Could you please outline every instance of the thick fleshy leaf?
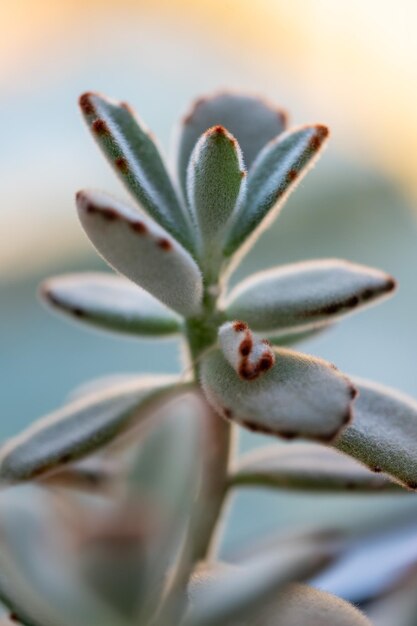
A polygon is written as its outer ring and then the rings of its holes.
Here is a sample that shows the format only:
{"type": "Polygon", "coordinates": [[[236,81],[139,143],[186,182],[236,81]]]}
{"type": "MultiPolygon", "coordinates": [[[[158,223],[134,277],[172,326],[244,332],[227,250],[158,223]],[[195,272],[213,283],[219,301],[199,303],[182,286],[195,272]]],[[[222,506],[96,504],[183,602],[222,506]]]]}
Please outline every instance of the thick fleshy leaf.
{"type": "Polygon", "coordinates": [[[401,484],[413,490],[417,490],[417,453],[416,449],[417,433],[417,404],[414,399],[396,391],[368,381],[354,380],[360,393],[354,408],[354,419],[352,423],[333,444],[341,451],[357,459],[376,472],[384,472],[401,484]]]}
{"type": "Polygon", "coordinates": [[[312,543],[305,541],[298,546],[292,546],[288,549],[284,548],[279,552],[268,552],[254,557],[241,566],[223,568],[213,577],[208,570],[207,583],[204,589],[204,578],[200,571],[197,594],[195,582],[192,581],[190,591],[190,608],[181,626],[231,626],[238,623],[251,624],[265,609],[281,589],[291,582],[305,580],[322,567],[331,557],[333,551],[318,542],[312,543]]]}
{"type": "Polygon", "coordinates": [[[0,481],[7,482],[23,481],[37,478],[60,467],[75,461],[107,445],[148,418],[155,405],[162,397],[181,389],[177,379],[170,377],[139,378],[135,381],[123,383],[102,393],[94,393],[74,401],[55,412],[41,419],[17,436],[9,440],[0,450],[0,481]]]}
{"type": "Polygon", "coordinates": [[[275,445],[257,450],[242,457],[233,471],[230,478],[230,485],[235,486],[260,486],[272,488],[308,491],[318,491],[331,492],[348,491],[374,493],[401,491],[400,487],[382,474],[376,474],[352,459],[330,448],[312,443],[295,443],[291,445],[280,446],[275,445]]]}
{"type": "Polygon", "coordinates": [[[124,278],[104,273],[83,273],[81,274],[72,274],[50,278],[42,284],[40,292],[45,302],[53,307],[53,309],[63,313],[70,318],[95,327],[128,334],[150,336],[171,335],[179,332],[181,325],[180,318],[164,306],[146,291],[124,278]]]}
{"type": "Polygon", "coordinates": [[[335,596],[305,585],[293,584],[284,589],[267,610],[264,618],[257,622],[257,626],[359,626],[373,626],[364,614],[351,604],[335,596]]]}
{"type": "Polygon", "coordinates": [[[224,251],[227,256],[231,256],[248,238],[252,233],[251,244],[259,233],[258,227],[262,224],[264,228],[274,219],[284,200],[315,161],[323,146],[328,135],[327,127],[320,125],[312,125],[297,128],[287,132],[266,145],[257,157],[249,173],[247,183],[247,192],[245,201],[234,214],[224,251]]]}
{"type": "Polygon", "coordinates": [[[377,599],[367,607],[367,611],[372,621],[373,626],[417,626],[417,575],[415,567],[410,571],[406,572],[403,580],[391,590],[380,598],[377,599]]]}
{"type": "Polygon", "coordinates": [[[100,192],[91,192],[86,191],[77,193],[77,204],[80,220],[88,236],[99,252],[110,265],[179,313],[186,316],[195,314],[199,309],[202,296],[202,280],[200,270],[189,253],[163,230],[153,222],[143,217],[135,210],[100,192]]]}
{"type": "Polygon", "coordinates": [[[253,380],[264,374],[275,365],[275,354],[272,347],[268,341],[261,339],[255,337],[247,325],[243,322],[239,321],[234,322],[227,322],[221,326],[218,332],[219,342],[224,355],[226,359],[240,377],[246,380],[253,380]]]}
{"type": "MultiPolygon", "coordinates": [[[[179,567],[185,566],[181,556],[183,543],[191,538],[190,519],[201,483],[205,441],[205,407],[196,394],[189,394],[166,407],[163,407],[156,418],[156,424],[146,440],[140,446],[129,477],[129,497],[139,503],[148,502],[156,509],[157,518],[153,534],[147,542],[147,550],[149,555],[148,566],[143,574],[136,623],[148,623],[156,610],[161,609],[160,604],[162,592],[167,590],[167,571],[170,572],[168,588],[174,592],[173,588],[179,567]]],[[[192,564],[188,563],[189,575],[192,564]]],[[[184,576],[183,570],[179,575],[184,576]]]]}
{"type": "MultiPolygon", "coordinates": [[[[188,170],[187,183],[189,205],[193,216],[197,224],[201,241],[203,255],[215,256],[216,250],[218,256],[221,249],[223,239],[222,235],[226,224],[236,206],[246,174],[239,145],[234,137],[222,126],[215,126],[206,131],[197,143],[192,154],[188,170]]],[[[211,260],[204,259],[205,263],[211,260]]]]}
{"type": "Polygon", "coordinates": [[[269,342],[273,345],[288,347],[313,339],[332,328],[333,324],[323,324],[322,326],[311,328],[307,330],[298,329],[294,329],[282,335],[278,331],[278,335],[265,333],[269,342]]]}
{"type": "Polygon", "coordinates": [[[194,102],[191,109],[184,117],[180,128],[177,148],[178,170],[179,179],[185,196],[186,194],[186,175],[190,157],[195,145],[202,134],[208,129],[217,125],[223,126],[229,130],[238,141],[243,153],[245,165],[248,169],[257,155],[266,143],[277,136],[285,129],[287,122],[287,117],[285,112],[257,97],[241,94],[235,94],[226,92],[200,98],[194,102]]]}
{"type": "Polygon", "coordinates": [[[333,366],[324,360],[305,355],[286,349],[274,349],[276,360],[275,365],[262,376],[253,380],[241,379],[218,349],[208,353],[201,361],[201,380],[206,396],[215,409],[224,417],[232,420],[253,431],[288,438],[299,437],[324,441],[330,441],[350,422],[352,411],[352,399],[356,396],[356,391],[351,382],[333,366]]]}
{"type": "Polygon", "coordinates": [[[14,622],[30,626],[90,626],[95,623],[104,626],[128,626],[127,622],[93,596],[80,581],[73,567],[73,562],[59,518],[56,518],[56,511],[46,494],[39,494],[30,490],[18,494],[17,490],[11,490],[2,495],[0,503],[0,525],[1,539],[0,562],[0,598],[11,610],[16,618],[14,622]]]}
{"type": "Polygon", "coordinates": [[[164,164],[162,157],[150,133],[140,122],[127,104],[113,101],[97,93],[84,93],[80,99],[80,106],[88,126],[104,153],[134,197],[138,200],[143,208],[160,224],[186,247],[192,247],[191,230],[164,164]]]}
{"type": "Polygon", "coordinates": [[[225,304],[226,311],[229,319],[243,319],[255,330],[273,334],[278,336],[292,330],[307,330],[325,325],[337,318],[367,305],[391,293],[395,287],[395,281],[389,274],[351,262],[334,259],[303,262],[286,265],[255,274],[242,282],[232,291],[225,304]]]}

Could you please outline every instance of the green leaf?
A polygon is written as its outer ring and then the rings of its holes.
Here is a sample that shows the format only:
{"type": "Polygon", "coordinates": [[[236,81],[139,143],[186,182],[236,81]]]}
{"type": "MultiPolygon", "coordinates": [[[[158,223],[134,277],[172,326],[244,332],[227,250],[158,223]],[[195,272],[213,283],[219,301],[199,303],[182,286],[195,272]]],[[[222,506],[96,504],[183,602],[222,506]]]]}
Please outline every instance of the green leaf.
{"type": "Polygon", "coordinates": [[[39,420],[20,434],[6,442],[0,452],[0,482],[19,482],[37,478],[60,467],[73,462],[107,445],[148,418],[156,403],[166,396],[182,390],[176,378],[168,377],[153,378],[148,377],[126,382],[100,393],[94,393],[73,402],[39,420]]]}
{"type": "Polygon", "coordinates": [[[77,193],[77,204],[80,221],[89,238],[98,251],[110,265],[179,313],[186,316],[196,314],[199,310],[202,297],[202,283],[201,272],[190,254],[161,228],[150,220],[142,216],[135,210],[102,193],[85,191],[77,193]]]}
{"type": "Polygon", "coordinates": [[[143,289],[121,277],[104,273],[83,273],[81,274],[72,274],[50,278],[42,284],[40,292],[45,302],[55,310],[63,313],[71,319],[99,328],[128,334],[150,336],[171,335],[179,332],[181,327],[181,319],[143,289]]]}
{"type": "Polygon", "coordinates": [[[160,224],[186,247],[191,249],[193,243],[191,230],[164,164],[162,157],[149,132],[136,117],[129,105],[113,101],[97,93],[84,93],[80,99],[80,106],[86,121],[94,137],[108,159],[132,194],[146,211],[160,224]]]}
{"type": "Polygon", "coordinates": [[[205,256],[213,256],[213,247],[217,252],[217,257],[221,252],[222,236],[225,226],[237,203],[245,174],[241,152],[236,140],[223,126],[215,126],[206,131],[198,141],[192,154],[189,166],[187,182],[189,204],[194,218],[196,220],[202,244],[202,258],[207,263],[205,256]]]}
{"type": "Polygon", "coordinates": [[[386,273],[364,266],[336,259],[328,259],[290,264],[255,274],[242,282],[232,291],[225,304],[226,313],[229,319],[243,319],[256,331],[272,334],[276,337],[298,330],[303,331],[320,327],[346,314],[368,305],[391,293],[395,287],[395,280],[386,273]]]}
{"type": "Polygon", "coordinates": [[[259,226],[266,228],[276,216],[284,201],[302,177],[313,164],[324,145],[328,134],[327,127],[320,125],[313,125],[300,127],[285,133],[265,146],[256,159],[248,175],[246,199],[234,215],[225,246],[225,256],[231,256],[252,234],[245,249],[252,245],[259,234],[259,226]]]}
{"type": "Polygon", "coordinates": [[[267,610],[264,618],[257,622],[258,626],[360,626],[372,626],[371,622],[356,607],[337,597],[322,591],[300,584],[292,584],[283,590],[267,610]]]}
{"type": "Polygon", "coordinates": [[[197,594],[195,580],[191,582],[190,594],[191,598],[190,607],[181,626],[230,626],[240,623],[253,624],[255,619],[259,616],[280,590],[290,582],[304,580],[320,569],[329,560],[330,554],[322,544],[304,541],[298,546],[292,546],[288,549],[284,548],[279,552],[267,552],[246,561],[243,566],[223,568],[213,576],[209,569],[206,575],[200,571],[198,585],[199,589],[197,594]]]}
{"type": "Polygon", "coordinates": [[[88,591],[85,585],[80,584],[78,573],[73,567],[72,555],[69,550],[67,537],[63,531],[62,522],[56,515],[57,510],[56,503],[49,498],[46,493],[40,494],[33,490],[11,490],[2,495],[0,507],[0,525],[1,539],[0,562],[0,599],[16,614],[17,622],[30,626],[90,626],[95,623],[104,626],[129,626],[126,622],[102,603],[88,591]]]}
{"type": "Polygon", "coordinates": [[[352,411],[351,404],[356,392],[350,381],[326,361],[285,349],[274,349],[276,361],[273,367],[254,380],[241,379],[219,350],[210,351],[201,361],[201,381],[206,395],[209,401],[219,414],[253,431],[283,437],[288,439],[298,437],[322,441],[332,441],[350,420],[352,411]]]}
{"type": "Polygon", "coordinates": [[[225,126],[237,140],[242,150],[245,164],[248,169],[257,155],[266,143],[277,136],[285,129],[287,121],[286,113],[272,105],[256,97],[225,92],[209,97],[202,97],[194,102],[191,109],[183,119],[179,133],[177,150],[178,170],[179,179],[185,196],[186,196],[186,174],[191,154],[200,136],[208,129],[217,125],[225,126]]]}
{"type": "Polygon", "coordinates": [[[271,488],[320,492],[334,492],[345,491],[375,493],[401,491],[399,486],[381,474],[376,474],[354,460],[332,449],[313,443],[295,443],[291,445],[274,445],[259,449],[242,457],[238,462],[230,477],[230,485],[235,486],[261,486],[271,488]]]}
{"type": "Polygon", "coordinates": [[[269,342],[273,345],[276,345],[284,347],[289,347],[313,339],[332,328],[333,324],[328,324],[306,330],[301,330],[295,329],[282,335],[278,333],[278,335],[265,333],[269,342]]]}
{"type": "Polygon", "coordinates": [[[334,446],[343,452],[355,458],[376,472],[384,472],[404,486],[412,490],[417,490],[417,455],[415,442],[417,441],[417,402],[412,398],[404,394],[368,381],[354,380],[359,390],[359,395],[354,407],[354,419],[352,423],[335,442],[334,446]]]}
{"type": "MultiPolygon", "coordinates": [[[[158,419],[154,421],[154,428],[139,447],[129,478],[129,497],[138,503],[149,502],[157,512],[156,529],[147,543],[149,557],[147,570],[144,574],[140,591],[141,600],[135,623],[148,623],[156,611],[161,609],[160,603],[162,592],[167,590],[166,572],[170,572],[168,588],[175,584],[177,573],[184,577],[184,572],[178,572],[179,567],[183,568],[184,562],[180,560],[183,542],[190,539],[190,519],[201,484],[205,439],[203,412],[207,410],[201,400],[190,394],[163,408],[158,419]]],[[[192,562],[187,566],[191,570],[192,562]]]]}

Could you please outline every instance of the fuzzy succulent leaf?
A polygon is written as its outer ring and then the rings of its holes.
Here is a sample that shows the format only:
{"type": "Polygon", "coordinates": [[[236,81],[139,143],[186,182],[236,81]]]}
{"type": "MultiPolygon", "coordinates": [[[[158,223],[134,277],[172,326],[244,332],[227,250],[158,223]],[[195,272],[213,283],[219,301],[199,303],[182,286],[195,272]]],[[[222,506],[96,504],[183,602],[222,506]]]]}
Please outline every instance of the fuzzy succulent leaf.
{"type": "Polygon", "coordinates": [[[44,282],[40,292],[43,300],[55,310],[66,315],[71,319],[95,327],[111,331],[134,335],[151,336],[161,336],[177,334],[181,328],[181,319],[173,312],[168,309],[146,291],[122,277],[108,274],[104,273],[92,273],[72,274],[51,278],[44,282]]]}
{"type": "Polygon", "coordinates": [[[246,241],[246,250],[254,242],[259,234],[259,226],[265,227],[275,218],[285,199],[317,159],[325,143],[328,133],[327,127],[320,125],[313,125],[302,127],[289,131],[273,140],[264,147],[257,157],[249,173],[247,181],[247,191],[245,200],[234,214],[228,235],[226,239],[224,251],[226,256],[230,256],[246,241]]]}
{"type": "Polygon", "coordinates": [[[87,124],[102,150],[129,190],[145,210],[161,225],[185,246],[191,249],[193,244],[191,230],[160,153],[149,132],[136,117],[129,105],[113,101],[97,93],[86,93],[80,97],[80,106],[87,124]]]}
{"type": "Polygon", "coordinates": [[[271,335],[267,333],[262,333],[267,335],[267,339],[272,345],[276,345],[284,347],[290,347],[299,343],[313,339],[332,328],[333,324],[329,323],[330,324],[324,324],[318,327],[310,328],[306,330],[300,329],[293,329],[283,334],[277,333],[279,334],[272,333],[271,335]]]}
{"type": "Polygon", "coordinates": [[[235,138],[222,126],[214,126],[206,131],[201,137],[195,147],[190,159],[187,178],[188,200],[193,217],[197,224],[202,247],[203,260],[205,255],[210,255],[212,246],[217,247],[219,238],[237,203],[246,175],[240,148],[235,138]]]}
{"type": "Polygon", "coordinates": [[[373,626],[367,617],[355,607],[342,599],[320,590],[301,584],[291,584],[282,591],[267,610],[264,618],[257,622],[257,626],[299,626],[303,625],[314,626],[373,626]]]}
{"type": "Polygon", "coordinates": [[[334,450],[318,444],[310,443],[295,443],[289,446],[274,445],[265,447],[242,456],[230,477],[231,486],[256,486],[312,492],[341,492],[346,491],[374,493],[401,491],[399,485],[391,481],[382,474],[376,474],[353,459],[334,450]]]}
{"type": "Polygon", "coordinates": [[[340,436],[334,443],[335,447],[366,465],[372,470],[378,472],[383,471],[401,484],[410,489],[417,490],[417,457],[415,443],[417,439],[417,402],[412,398],[404,394],[368,381],[353,380],[359,391],[359,395],[354,407],[354,418],[352,423],[340,436]]]}
{"type": "Polygon", "coordinates": [[[334,259],[301,262],[282,266],[255,274],[240,283],[231,293],[224,306],[229,319],[243,319],[256,331],[273,334],[278,337],[294,330],[308,330],[325,325],[342,316],[369,304],[391,293],[395,287],[395,281],[391,276],[381,271],[350,262],[334,259]]]}
{"type": "Polygon", "coordinates": [[[331,441],[344,428],[351,418],[352,400],[355,396],[355,389],[349,380],[324,360],[301,354],[288,349],[274,348],[276,361],[273,367],[254,380],[249,380],[238,375],[219,350],[213,350],[202,359],[201,368],[201,382],[207,398],[219,414],[253,431],[289,438],[298,437],[322,441],[331,441]]]}
{"type": "Polygon", "coordinates": [[[208,571],[207,582],[204,589],[204,577],[200,572],[198,584],[198,593],[194,593],[195,583],[192,578],[190,592],[191,599],[189,610],[181,626],[232,626],[238,623],[251,624],[265,609],[281,589],[291,582],[305,580],[325,565],[332,553],[320,543],[304,541],[297,546],[292,546],[277,553],[273,552],[263,553],[248,560],[245,564],[238,567],[221,569],[216,579],[208,571]]]}
{"type": "Polygon", "coordinates": [[[100,192],[85,191],[77,193],[77,204],[80,221],[87,235],[98,251],[110,265],[177,312],[185,316],[193,315],[199,311],[202,297],[202,279],[200,270],[189,253],[163,229],[137,211],[100,192]]]}
{"type": "Polygon", "coordinates": [[[208,129],[217,125],[224,126],[238,141],[242,151],[246,168],[250,168],[256,156],[266,143],[277,136],[285,129],[287,122],[287,117],[285,112],[259,98],[251,96],[231,93],[220,93],[210,97],[204,97],[196,100],[191,109],[183,119],[180,130],[177,149],[178,173],[184,196],[186,195],[186,180],[187,170],[191,154],[200,136],[208,129]]]}
{"type": "Polygon", "coordinates": [[[147,548],[149,555],[149,564],[142,578],[140,593],[141,599],[136,623],[148,623],[152,615],[157,609],[163,591],[166,586],[166,572],[170,569],[170,582],[172,583],[179,567],[178,548],[184,538],[184,533],[190,534],[189,520],[193,510],[201,479],[202,459],[204,455],[204,432],[205,424],[201,414],[206,410],[201,401],[194,395],[190,394],[162,408],[152,430],[138,448],[137,454],[129,476],[128,486],[130,498],[136,500],[139,506],[148,501],[158,513],[154,531],[147,541],[147,548]],[[158,470],[154,470],[157,458],[158,470]]]}
{"type": "Polygon", "coordinates": [[[116,439],[148,418],[155,403],[176,390],[180,394],[181,387],[176,379],[171,377],[139,378],[135,381],[129,381],[102,392],[93,393],[71,403],[36,422],[19,435],[9,440],[0,450],[0,481],[10,483],[34,479],[84,457],[108,445],[116,439]]]}

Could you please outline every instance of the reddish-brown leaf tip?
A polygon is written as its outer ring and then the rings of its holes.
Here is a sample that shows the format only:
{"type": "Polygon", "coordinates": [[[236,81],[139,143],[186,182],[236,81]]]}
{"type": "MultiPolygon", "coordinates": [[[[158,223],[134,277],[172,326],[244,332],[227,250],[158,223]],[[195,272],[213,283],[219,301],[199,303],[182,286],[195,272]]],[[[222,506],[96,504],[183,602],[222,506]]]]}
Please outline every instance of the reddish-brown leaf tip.
{"type": "Polygon", "coordinates": [[[235,321],[233,324],[233,329],[237,332],[242,332],[248,330],[248,326],[245,322],[241,321],[235,321]]]}
{"type": "Polygon", "coordinates": [[[89,115],[93,114],[95,111],[94,107],[91,101],[91,96],[94,95],[90,92],[87,92],[82,94],[79,98],[79,105],[84,114],[89,115]]]}

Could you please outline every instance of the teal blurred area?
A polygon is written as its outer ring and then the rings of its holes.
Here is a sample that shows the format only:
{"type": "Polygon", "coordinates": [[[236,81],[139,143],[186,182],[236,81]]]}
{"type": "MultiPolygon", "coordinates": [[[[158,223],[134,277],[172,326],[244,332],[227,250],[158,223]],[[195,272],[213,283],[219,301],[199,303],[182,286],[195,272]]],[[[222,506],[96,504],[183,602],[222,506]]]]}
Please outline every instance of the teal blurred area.
{"type": "MultiPolygon", "coordinates": [[[[243,64],[238,50],[216,45],[215,37],[186,32],[180,21],[153,20],[145,16],[145,23],[132,23],[121,13],[105,24],[81,25],[82,37],[56,42],[48,57],[35,57],[14,81],[4,86],[0,114],[5,123],[2,132],[0,208],[2,238],[0,280],[0,367],[1,437],[6,438],[62,403],[73,388],[89,379],[117,372],[175,372],[181,369],[179,344],[174,340],[159,342],[130,340],[77,327],[43,309],[37,298],[37,286],[47,276],[64,272],[106,268],[89,245],[75,217],[73,197],[78,187],[101,187],[122,196],[120,186],[84,130],[75,106],[78,94],[87,89],[96,89],[132,102],[167,149],[173,121],[192,96],[226,85],[261,92],[295,110],[296,122],[315,121],[318,107],[302,100],[303,85],[294,85],[285,67],[277,63],[273,74],[251,63],[247,55],[243,64]]],[[[416,358],[417,350],[417,281],[417,226],[411,203],[386,176],[365,164],[359,143],[347,154],[339,135],[346,122],[330,112],[334,140],[322,160],[292,196],[277,222],[265,233],[232,280],[272,265],[310,258],[339,257],[381,268],[393,274],[400,284],[396,296],[374,308],[347,319],[301,349],[331,360],[345,372],[380,381],[417,396],[416,358]]],[[[245,492],[237,497],[226,538],[230,548],[253,534],[306,524],[347,525],[416,509],[414,496],[334,497],[245,492]]],[[[241,442],[242,450],[264,444],[266,439],[244,433],[241,442]]],[[[332,106],[328,103],[322,105],[327,114],[332,106]]]]}

